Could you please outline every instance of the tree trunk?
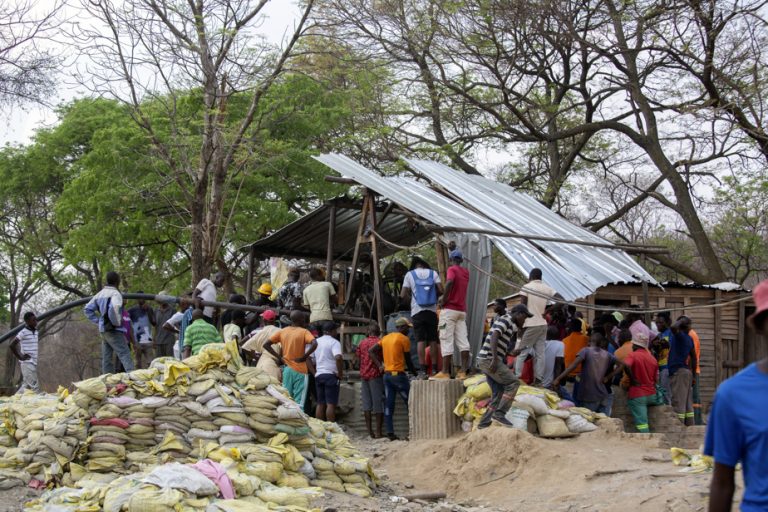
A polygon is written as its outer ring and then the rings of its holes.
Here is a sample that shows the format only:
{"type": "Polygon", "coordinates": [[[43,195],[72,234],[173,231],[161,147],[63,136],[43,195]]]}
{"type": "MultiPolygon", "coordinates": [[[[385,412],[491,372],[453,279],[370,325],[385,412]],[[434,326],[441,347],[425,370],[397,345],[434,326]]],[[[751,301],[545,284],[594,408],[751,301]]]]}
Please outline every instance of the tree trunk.
{"type": "MultiPolygon", "coordinates": [[[[645,126],[638,126],[639,133],[635,134],[635,140],[644,150],[671,186],[676,199],[677,212],[682,218],[697,249],[710,282],[726,281],[726,277],[716,253],[699,217],[690,194],[688,185],[675,167],[666,156],[661,145],[654,111],[642,90],[643,85],[638,71],[637,60],[637,51],[628,44],[624,29],[622,13],[618,12],[612,0],[606,2],[610,14],[616,37],[618,47],[621,51],[621,57],[626,65],[627,87],[645,126]]],[[[635,36],[638,40],[642,40],[643,32],[635,36]]],[[[637,30],[643,30],[639,21],[637,30]]]]}

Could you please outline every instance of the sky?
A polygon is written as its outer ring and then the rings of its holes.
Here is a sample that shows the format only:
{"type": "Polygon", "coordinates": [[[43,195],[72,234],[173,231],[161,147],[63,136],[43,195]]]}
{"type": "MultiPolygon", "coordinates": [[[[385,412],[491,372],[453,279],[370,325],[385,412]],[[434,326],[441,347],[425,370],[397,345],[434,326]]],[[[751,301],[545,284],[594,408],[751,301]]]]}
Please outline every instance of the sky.
{"type": "MultiPolygon", "coordinates": [[[[65,103],[79,97],[87,96],[88,92],[75,84],[74,80],[70,78],[72,70],[64,68],[56,79],[60,85],[48,101],[48,105],[29,105],[8,107],[0,111],[0,146],[22,144],[28,143],[37,129],[53,126],[56,121],[55,106],[65,103]]],[[[265,13],[268,18],[263,24],[261,28],[263,35],[272,43],[279,44],[297,20],[299,15],[299,10],[296,1],[280,0],[273,0],[265,7],[265,13]]],[[[83,14],[71,6],[66,16],[71,19],[75,19],[83,14]]],[[[39,0],[37,8],[43,10],[50,5],[52,0],[39,0]]]]}

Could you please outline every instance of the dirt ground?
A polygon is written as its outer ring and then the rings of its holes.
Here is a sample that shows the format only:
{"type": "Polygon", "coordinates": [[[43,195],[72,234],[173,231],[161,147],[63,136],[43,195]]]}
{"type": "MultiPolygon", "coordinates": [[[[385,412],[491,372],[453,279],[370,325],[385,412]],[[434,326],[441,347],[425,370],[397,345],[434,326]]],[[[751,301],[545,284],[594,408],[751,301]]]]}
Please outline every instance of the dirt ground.
{"type": "MultiPolygon", "coordinates": [[[[679,511],[704,511],[706,507],[710,474],[686,474],[671,463],[669,451],[661,437],[613,432],[602,430],[563,440],[542,439],[521,431],[496,427],[439,441],[394,441],[353,436],[353,440],[372,461],[381,483],[375,498],[367,499],[331,492],[313,505],[324,511],[451,512],[523,511],[528,512],[679,511]],[[403,496],[423,492],[446,492],[447,498],[439,501],[407,500],[403,496]]],[[[0,512],[20,511],[25,501],[38,493],[25,487],[0,492],[0,512]]]]}

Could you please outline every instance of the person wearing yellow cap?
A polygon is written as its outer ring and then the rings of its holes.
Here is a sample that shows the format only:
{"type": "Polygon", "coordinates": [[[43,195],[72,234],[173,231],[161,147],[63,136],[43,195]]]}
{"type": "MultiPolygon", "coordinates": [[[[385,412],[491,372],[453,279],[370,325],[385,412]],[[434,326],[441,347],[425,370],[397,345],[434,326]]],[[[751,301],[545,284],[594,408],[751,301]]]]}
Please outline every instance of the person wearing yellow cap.
{"type": "Polygon", "coordinates": [[[254,302],[256,306],[270,307],[272,308],[276,307],[276,304],[271,298],[273,291],[272,285],[269,283],[262,283],[257,290],[257,295],[254,302]]]}

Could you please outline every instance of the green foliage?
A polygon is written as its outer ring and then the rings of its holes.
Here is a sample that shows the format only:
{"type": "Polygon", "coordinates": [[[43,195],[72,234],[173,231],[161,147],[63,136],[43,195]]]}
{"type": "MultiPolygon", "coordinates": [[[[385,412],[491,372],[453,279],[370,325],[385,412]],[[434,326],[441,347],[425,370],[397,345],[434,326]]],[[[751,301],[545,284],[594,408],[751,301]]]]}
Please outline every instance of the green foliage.
{"type": "MultiPolygon", "coordinates": [[[[60,282],[86,295],[102,286],[101,275],[113,268],[122,273],[124,288],[179,292],[189,287],[189,209],[184,190],[192,185],[192,175],[172,174],[166,160],[157,153],[146,132],[136,124],[125,107],[113,101],[98,99],[79,99],[59,109],[60,122],[52,128],[39,131],[29,146],[0,151],[0,193],[22,204],[33,204],[23,219],[32,235],[23,241],[30,253],[50,255],[54,260],[48,267],[60,282]]],[[[329,86],[328,82],[300,74],[292,74],[277,82],[263,99],[247,139],[228,174],[227,190],[224,201],[223,244],[217,260],[235,271],[244,258],[239,248],[286,224],[323,201],[340,194],[344,188],[323,181],[328,169],[310,157],[318,152],[332,150],[351,141],[351,119],[367,91],[365,86],[357,90],[329,86]]],[[[198,162],[183,162],[186,152],[179,146],[199,147],[202,103],[199,92],[191,91],[177,100],[175,117],[168,117],[162,98],[145,103],[144,112],[151,117],[154,135],[176,151],[171,156],[194,174],[198,162]]],[[[249,98],[244,94],[230,100],[226,122],[235,127],[248,110],[249,98]]],[[[39,258],[38,265],[45,266],[45,258],[39,258]]]]}

